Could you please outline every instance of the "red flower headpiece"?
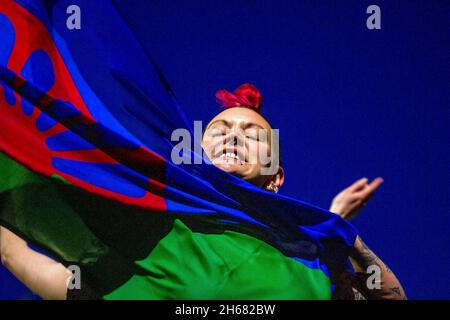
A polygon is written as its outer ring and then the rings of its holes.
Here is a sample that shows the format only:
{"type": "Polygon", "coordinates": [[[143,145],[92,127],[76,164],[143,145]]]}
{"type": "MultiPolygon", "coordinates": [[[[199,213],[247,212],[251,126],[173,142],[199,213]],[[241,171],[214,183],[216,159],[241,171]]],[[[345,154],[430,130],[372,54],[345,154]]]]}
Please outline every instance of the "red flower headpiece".
{"type": "Polygon", "coordinates": [[[226,90],[217,90],[216,95],[217,102],[226,108],[239,107],[243,107],[250,108],[260,113],[262,102],[262,96],[257,88],[251,84],[245,83],[239,87],[232,93],[226,90]]]}

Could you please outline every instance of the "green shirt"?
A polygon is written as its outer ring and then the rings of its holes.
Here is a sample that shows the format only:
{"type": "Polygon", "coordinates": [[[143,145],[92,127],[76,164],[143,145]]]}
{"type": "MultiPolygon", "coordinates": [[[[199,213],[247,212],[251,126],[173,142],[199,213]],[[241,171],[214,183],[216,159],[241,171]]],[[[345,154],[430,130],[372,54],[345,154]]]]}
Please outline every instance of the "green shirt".
{"type": "Polygon", "coordinates": [[[165,236],[145,259],[136,262],[146,273],[132,276],[125,284],[103,297],[107,299],[331,299],[330,280],[322,270],[309,268],[298,261],[285,256],[279,251],[270,245],[256,238],[240,233],[232,231],[226,231],[221,234],[206,234],[192,231],[180,220],[176,218],[172,230],[165,236]]]}

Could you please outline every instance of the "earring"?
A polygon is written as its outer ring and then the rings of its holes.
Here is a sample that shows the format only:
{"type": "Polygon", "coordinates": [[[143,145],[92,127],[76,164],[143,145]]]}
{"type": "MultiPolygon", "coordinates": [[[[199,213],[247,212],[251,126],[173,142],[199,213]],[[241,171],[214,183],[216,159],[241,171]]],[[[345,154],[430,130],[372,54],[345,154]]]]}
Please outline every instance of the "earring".
{"type": "Polygon", "coordinates": [[[274,193],[278,193],[279,189],[278,186],[274,185],[273,187],[273,191],[274,193]]]}
{"type": "Polygon", "coordinates": [[[279,187],[278,189],[278,185],[277,187],[274,182],[271,182],[268,187],[269,190],[275,193],[278,193],[279,187]]]}

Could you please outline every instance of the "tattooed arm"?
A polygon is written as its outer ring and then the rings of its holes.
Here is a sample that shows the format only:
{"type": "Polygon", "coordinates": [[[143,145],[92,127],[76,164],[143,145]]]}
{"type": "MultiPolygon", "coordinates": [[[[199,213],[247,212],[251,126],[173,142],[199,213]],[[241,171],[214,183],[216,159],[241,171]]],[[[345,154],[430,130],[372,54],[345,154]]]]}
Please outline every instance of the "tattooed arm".
{"type": "Polygon", "coordinates": [[[353,252],[351,253],[350,260],[357,274],[356,279],[356,285],[351,287],[353,287],[354,299],[357,300],[364,298],[371,300],[406,300],[406,295],[400,283],[394,274],[381,259],[376,256],[358,236],[356,240],[353,252]],[[379,282],[378,284],[374,275],[379,270],[379,282]],[[372,272],[368,272],[368,268],[373,268],[372,272]]]}
{"type": "MultiPolygon", "coordinates": [[[[402,287],[397,279],[390,269],[357,237],[354,248],[350,258],[352,264],[357,273],[353,276],[349,274],[341,274],[338,280],[339,284],[336,289],[339,289],[336,295],[337,299],[353,299],[357,300],[366,299],[407,299],[402,287]],[[369,289],[367,283],[373,283],[373,270],[367,269],[372,265],[380,271],[380,289],[369,289]]],[[[367,178],[359,179],[342,191],[333,199],[330,210],[340,216],[344,219],[348,220],[356,216],[374,194],[375,190],[385,181],[379,177],[370,182],[367,178]]]]}

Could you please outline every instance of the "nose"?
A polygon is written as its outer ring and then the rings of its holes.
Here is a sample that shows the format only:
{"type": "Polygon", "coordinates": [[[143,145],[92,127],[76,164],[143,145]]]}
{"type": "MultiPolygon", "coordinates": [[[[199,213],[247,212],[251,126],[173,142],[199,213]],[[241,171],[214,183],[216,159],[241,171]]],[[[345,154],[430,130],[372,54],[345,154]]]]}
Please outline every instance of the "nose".
{"type": "Polygon", "coordinates": [[[229,143],[230,144],[234,146],[238,145],[238,137],[235,135],[233,135],[230,140],[229,143]]]}
{"type": "Polygon", "coordinates": [[[243,145],[244,143],[244,141],[243,134],[234,130],[230,130],[230,131],[226,138],[225,143],[225,144],[233,146],[243,145]]]}

